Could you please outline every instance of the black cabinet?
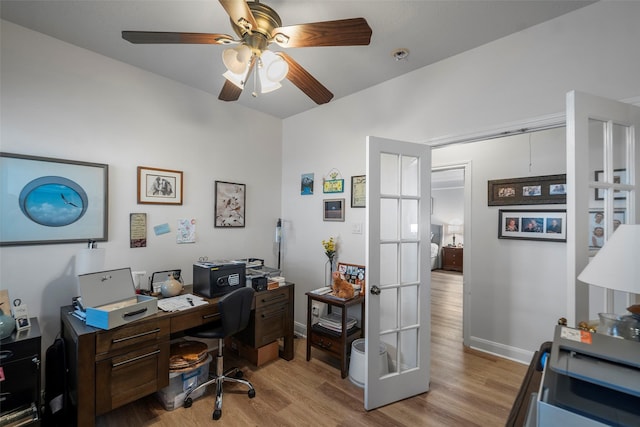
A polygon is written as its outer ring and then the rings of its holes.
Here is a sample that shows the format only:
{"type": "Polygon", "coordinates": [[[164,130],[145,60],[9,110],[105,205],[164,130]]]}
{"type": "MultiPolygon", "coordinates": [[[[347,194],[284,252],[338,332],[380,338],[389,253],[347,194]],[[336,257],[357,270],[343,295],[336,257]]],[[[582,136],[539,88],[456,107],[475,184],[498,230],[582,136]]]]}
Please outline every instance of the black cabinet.
{"type": "Polygon", "coordinates": [[[30,318],[31,327],[25,330],[13,332],[11,336],[4,339],[0,342],[0,373],[3,378],[0,382],[0,425],[12,425],[19,420],[25,423],[19,425],[32,425],[39,424],[40,415],[41,341],[41,336],[37,318],[30,318]]]}

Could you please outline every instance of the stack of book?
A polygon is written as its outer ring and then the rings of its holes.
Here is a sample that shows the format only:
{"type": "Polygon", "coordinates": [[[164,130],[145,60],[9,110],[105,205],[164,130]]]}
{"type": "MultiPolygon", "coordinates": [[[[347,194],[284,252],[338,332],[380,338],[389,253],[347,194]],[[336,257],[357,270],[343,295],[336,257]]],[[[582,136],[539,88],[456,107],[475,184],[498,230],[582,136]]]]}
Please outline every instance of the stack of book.
{"type": "MultiPolygon", "coordinates": [[[[318,325],[333,332],[342,333],[342,319],[340,314],[332,313],[325,316],[322,316],[319,318],[318,325]]],[[[348,317],[346,323],[347,330],[350,330],[355,327],[357,322],[355,318],[351,317],[348,317]]]]}

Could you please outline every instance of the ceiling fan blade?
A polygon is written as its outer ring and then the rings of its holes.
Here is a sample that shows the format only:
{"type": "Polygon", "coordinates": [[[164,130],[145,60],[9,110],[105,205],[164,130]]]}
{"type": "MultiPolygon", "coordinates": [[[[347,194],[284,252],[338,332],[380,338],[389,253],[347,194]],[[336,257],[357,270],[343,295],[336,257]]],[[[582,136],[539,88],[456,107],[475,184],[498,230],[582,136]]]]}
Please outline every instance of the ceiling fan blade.
{"type": "Polygon", "coordinates": [[[281,56],[286,61],[289,66],[289,70],[286,78],[301,90],[315,102],[318,104],[323,104],[328,102],[333,98],[333,94],[290,56],[283,52],[277,52],[276,54],[281,56]]]}
{"type": "Polygon", "coordinates": [[[240,88],[228,80],[226,78],[224,85],[218,97],[219,100],[226,101],[234,101],[238,100],[241,94],[243,89],[240,88]]]}
{"type": "Polygon", "coordinates": [[[232,37],[226,34],[194,33],[172,32],[131,31],[122,31],[122,38],[134,44],[229,44],[238,43],[232,37]]]}
{"type": "Polygon", "coordinates": [[[364,18],[352,18],[348,19],[302,24],[275,28],[271,35],[274,42],[283,47],[309,47],[332,46],[343,46],[366,45],[370,44],[372,30],[364,18]]]}
{"type": "Polygon", "coordinates": [[[219,0],[225,10],[230,17],[232,22],[240,27],[250,31],[259,27],[248,5],[245,0],[219,0]]]}

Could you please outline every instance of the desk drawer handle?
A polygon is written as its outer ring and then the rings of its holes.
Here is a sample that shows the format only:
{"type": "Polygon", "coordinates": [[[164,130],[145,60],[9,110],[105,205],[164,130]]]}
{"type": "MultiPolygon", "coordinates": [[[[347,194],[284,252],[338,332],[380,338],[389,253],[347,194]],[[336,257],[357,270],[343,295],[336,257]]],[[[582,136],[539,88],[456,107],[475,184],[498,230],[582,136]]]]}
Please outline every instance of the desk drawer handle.
{"type": "Polygon", "coordinates": [[[14,355],[13,351],[9,350],[3,350],[1,351],[0,352],[0,361],[4,361],[3,360],[12,358],[14,355]]]}
{"type": "Polygon", "coordinates": [[[124,318],[130,317],[133,316],[144,313],[145,312],[149,309],[147,308],[146,307],[139,310],[133,312],[125,313],[121,316],[124,318]]]}
{"type": "Polygon", "coordinates": [[[155,351],[142,355],[120,362],[112,364],[112,368],[114,368],[127,364],[137,361],[141,359],[156,355],[160,353],[160,349],[155,351]]]}
{"type": "Polygon", "coordinates": [[[156,329],[149,331],[130,336],[123,338],[116,339],[112,340],[112,344],[113,342],[114,344],[137,338],[153,334],[160,332],[160,328],[156,328],[156,329]]]}
{"type": "Polygon", "coordinates": [[[266,303],[274,301],[286,299],[286,296],[283,294],[279,294],[275,296],[270,298],[262,298],[261,302],[264,303],[266,303]]]}
{"type": "Polygon", "coordinates": [[[204,315],[203,314],[202,319],[207,319],[214,318],[219,316],[219,314],[215,313],[216,314],[210,314],[204,315]]]}
{"type": "Polygon", "coordinates": [[[332,342],[325,343],[321,338],[318,344],[320,347],[328,349],[332,346],[332,342]]]}

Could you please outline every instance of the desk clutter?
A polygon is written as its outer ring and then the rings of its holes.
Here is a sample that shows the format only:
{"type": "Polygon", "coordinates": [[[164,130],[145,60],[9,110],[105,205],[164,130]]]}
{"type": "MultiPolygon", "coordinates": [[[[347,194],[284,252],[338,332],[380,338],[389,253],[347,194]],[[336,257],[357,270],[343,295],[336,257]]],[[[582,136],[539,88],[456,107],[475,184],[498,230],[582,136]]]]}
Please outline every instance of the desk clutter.
{"type": "MultiPolygon", "coordinates": [[[[340,314],[336,313],[332,313],[320,317],[317,324],[320,326],[335,332],[340,333],[342,332],[342,318],[340,314]]],[[[346,329],[350,330],[356,326],[357,322],[355,318],[351,317],[347,317],[346,324],[346,329]]]]}
{"type": "MultiPolygon", "coordinates": [[[[198,341],[185,340],[172,343],[170,347],[169,372],[169,385],[157,391],[156,396],[166,410],[170,411],[183,406],[186,395],[189,391],[193,390],[199,385],[207,381],[209,376],[209,365],[212,359],[207,350],[207,345],[198,341]]],[[[207,387],[204,387],[191,393],[190,397],[195,399],[205,393],[207,387]]]]}
{"type": "Polygon", "coordinates": [[[87,325],[105,329],[114,328],[156,313],[158,307],[156,298],[136,293],[130,268],[118,269],[79,275],[78,278],[81,296],[74,301],[75,310],[73,315],[85,321],[87,325]]]}
{"type": "Polygon", "coordinates": [[[195,293],[210,298],[220,296],[230,292],[240,286],[250,286],[256,291],[273,290],[284,284],[285,278],[280,276],[280,270],[265,266],[264,260],[256,258],[250,258],[234,260],[215,260],[209,261],[206,256],[193,264],[193,288],[195,293]]]}

